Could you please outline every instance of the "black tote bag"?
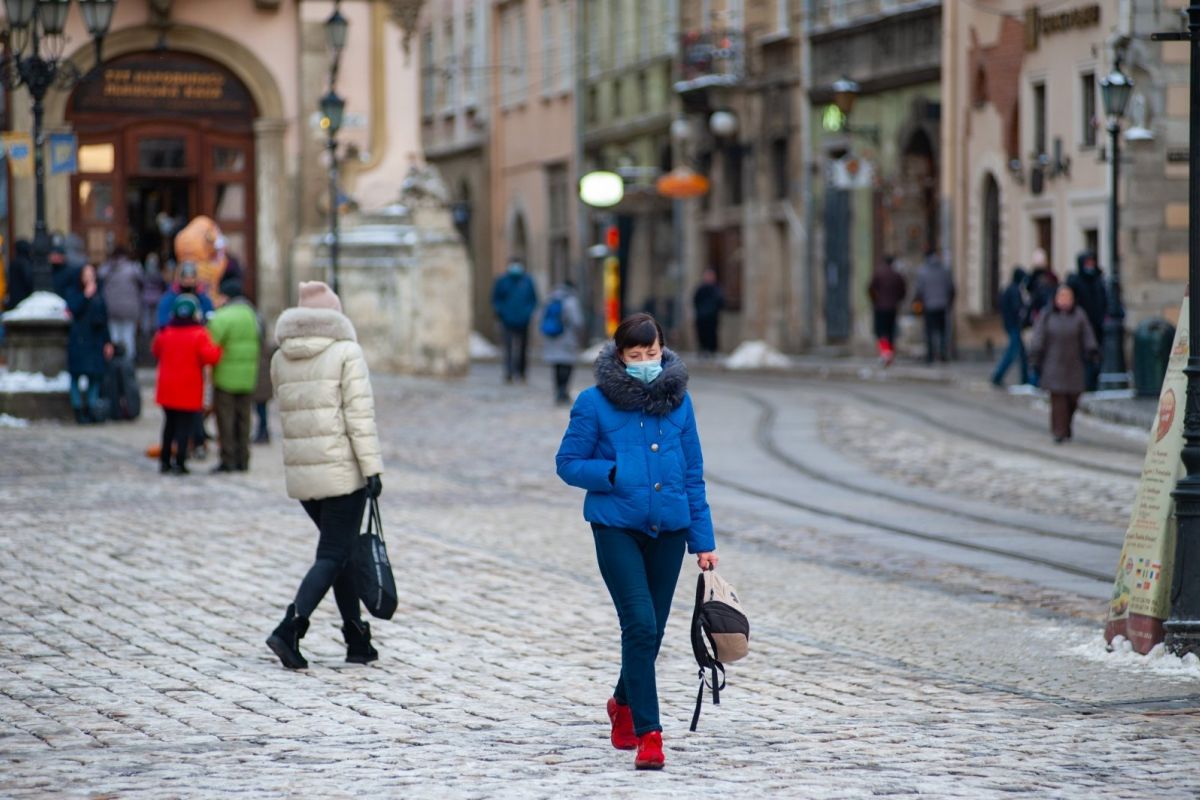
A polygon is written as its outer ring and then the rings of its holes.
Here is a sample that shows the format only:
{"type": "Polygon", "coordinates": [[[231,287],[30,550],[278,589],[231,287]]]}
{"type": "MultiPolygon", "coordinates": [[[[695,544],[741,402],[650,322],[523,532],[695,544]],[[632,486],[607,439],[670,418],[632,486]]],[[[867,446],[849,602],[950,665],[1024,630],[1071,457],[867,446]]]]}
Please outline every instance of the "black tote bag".
{"type": "Polygon", "coordinates": [[[357,595],[372,616],[382,619],[391,619],[398,605],[398,597],[396,585],[384,542],[381,518],[377,498],[370,498],[367,531],[358,535],[349,566],[357,595]]]}

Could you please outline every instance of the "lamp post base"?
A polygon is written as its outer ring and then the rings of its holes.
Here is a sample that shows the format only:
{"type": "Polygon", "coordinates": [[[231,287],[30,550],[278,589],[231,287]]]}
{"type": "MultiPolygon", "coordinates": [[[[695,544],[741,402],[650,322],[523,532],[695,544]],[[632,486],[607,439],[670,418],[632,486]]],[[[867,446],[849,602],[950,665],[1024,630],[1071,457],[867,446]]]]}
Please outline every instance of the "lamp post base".
{"type": "Polygon", "coordinates": [[[1165,634],[1164,643],[1167,650],[1179,657],[1193,652],[1200,656],[1200,620],[1181,620],[1177,621],[1168,621],[1164,626],[1165,634]]]}

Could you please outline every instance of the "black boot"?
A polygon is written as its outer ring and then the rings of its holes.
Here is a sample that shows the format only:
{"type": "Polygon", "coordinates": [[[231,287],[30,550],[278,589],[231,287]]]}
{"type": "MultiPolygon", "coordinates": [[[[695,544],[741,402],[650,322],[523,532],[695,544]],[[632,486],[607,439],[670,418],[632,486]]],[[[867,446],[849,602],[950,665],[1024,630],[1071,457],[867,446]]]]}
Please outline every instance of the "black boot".
{"type": "Polygon", "coordinates": [[[308,663],[299,650],[299,640],[303,638],[309,627],[309,618],[295,616],[295,604],[290,604],[288,608],[284,619],[266,641],[271,650],[279,657],[283,665],[290,669],[307,669],[308,663]]]}
{"type": "Polygon", "coordinates": [[[370,641],[371,637],[369,623],[360,620],[355,622],[344,624],[342,628],[343,635],[347,645],[347,662],[364,664],[369,663],[378,659],[378,653],[375,648],[371,646],[370,641]]]}

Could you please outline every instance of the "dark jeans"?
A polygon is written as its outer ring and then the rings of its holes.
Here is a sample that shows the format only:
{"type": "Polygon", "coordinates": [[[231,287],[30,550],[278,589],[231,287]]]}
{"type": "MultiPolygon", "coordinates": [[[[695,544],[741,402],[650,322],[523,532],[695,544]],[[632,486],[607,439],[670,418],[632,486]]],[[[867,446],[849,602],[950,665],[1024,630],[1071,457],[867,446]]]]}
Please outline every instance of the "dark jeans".
{"type": "Polygon", "coordinates": [[[574,366],[570,364],[555,364],[554,369],[555,391],[556,401],[565,403],[570,401],[569,389],[569,385],[574,366]]]}
{"type": "Polygon", "coordinates": [[[685,549],[685,531],[665,532],[654,538],[636,531],[592,524],[598,563],[602,576],[616,608],[621,628],[621,673],[614,692],[615,700],[631,707],[635,730],[638,735],[661,729],[656,682],[655,663],[665,628],[685,549]]]}
{"type": "Polygon", "coordinates": [[[201,416],[199,412],[177,410],[164,407],[164,423],[162,432],[160,462],[164,467],[171,466],[172,444],[175,448],[175,457],[174,462],[180,466],[185,466],[192,435],[198,420],[201,416]]]}
{"type": "Polygon", "coordinates": [[[100,391],[103,378],[103,374],[70,373],[69,397],[72,408],[76,411],[81,411],[86,408],[89,412],[95,415],[100,413],[100,391]],[[87,377],[88,387],[86,391],[86,404],[80,387],[81,379],[87,377]]]}
{"type": "Polygon", "coordinates": [[[718,351],[718,316],[697,316],[695,322],[698,344],[702,353],[713,354],[718,351]]]}
{"type": "Polygon", "coordinates": [[[1019,363],[1021,384],[1029,383],[1029,366],[1026,352],[1019,330],[1009,330],[1008,335],[1009,339],[1007,348],[996,366],[991,379],[994,384],[1001,385],[1007,372],[1014,362],[1019,363]]]}
{"type": "Polygon", "coordinates": [[[897,313],[896,309],[874,309],[874,333],[877,340],[885,340],[889,345],[894,344],[896,327],[897,313]]]}
{"type": "Polygon", "coordinates": [[[257,428],[255,436],[256,440],[269,437],[268,412],[267,401],[255,403],[255,411],[257,418],[257,428]]]}
{"type": "Polygon", "coordinates": [[[1078,405],[1079,393],[1060,393],[1052,392],[1050,396],[1051,400],[1051,429],[1055,439],[1068,439],[1072,437],[1072,420],[1078,405]]]}
{"type": "Polygon", "coordinates": [[[947,314],[946,309],[933,310],[925,309],[924,314],[927,351],[926,362],[932,362],[936,359],[943,361],[948,361],[947,328],[946,330],[947,314]]]}
{"type": "Polygon", "coordinates": [[[524,380],[526,375],[528,336],[528,324],[524,327],[516,329],[505,326],[504,331],[505,363],[505,380],[510,381],[515,377],[524,380]]]}
{"type": "Polygon", "coordinates": [[[250,433],[252,409],[252,394],[235,394],[214,388],[214,408],[217,422],[220,457],[220,464],[231,469],[248,469],[250,450],[250,433]]]}
{"type": "Polygon", "coordinates": [[[319,529],[320,534],[315,560],[299,587],[295,599],[297,616],[309,618],[327,592],[332,586],[338,608],[344,622],[360,621],[360,605],[349,571],[344,569],[360,531],[367,498],[365,488],[349,494],[330,498],[301,501],[303,508],[319,529]]]}

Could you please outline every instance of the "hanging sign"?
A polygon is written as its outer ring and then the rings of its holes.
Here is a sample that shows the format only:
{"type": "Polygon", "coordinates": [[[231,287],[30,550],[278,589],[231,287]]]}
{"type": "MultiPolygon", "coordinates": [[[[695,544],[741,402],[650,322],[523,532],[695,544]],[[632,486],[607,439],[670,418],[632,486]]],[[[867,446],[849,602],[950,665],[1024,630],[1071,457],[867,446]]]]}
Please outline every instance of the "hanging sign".
{"type": "Polygon", "coordinates": [[[33,152],[31,136],[27,133],[19,132],[4,132],[0,137],[13,177],[22,178],[32,177],[33,172],[33,152]]]}
{"type": "Polygon", "coordinates": [[[70,133],[54,133],[49,135],[49,157],[50,165],[49,170],[51,175],[66,174],[75,174],[78,170],[77,156],[78,152],[78,144],[77,137],[70,133]]]}
{"type": "Polygon", "coordinates": [[[1119,634],[1129,640],[1137,652],[1144,654],[1164,639],[1163,621],[1169,616],[1171,576],[1175,552],[1176,524],[1172,492],[1185,469],[1181,459],[1187,378],[1183,371],[1188,359],[1189,339],[1188,300],[1185,296],[1158,405],[1158,413],[1150,433],[1147,451],[1117,570],[1105,631],[1107,642],[1119,634]]]}

